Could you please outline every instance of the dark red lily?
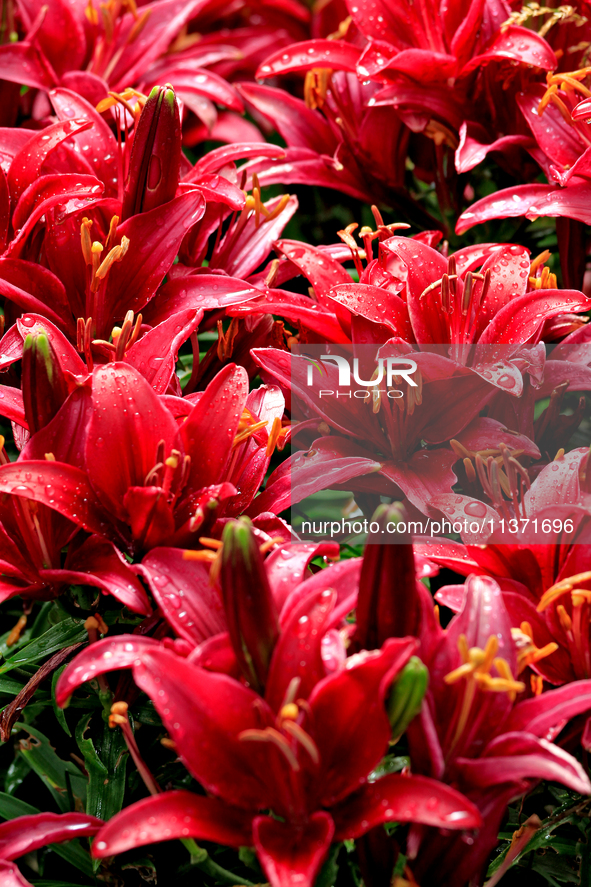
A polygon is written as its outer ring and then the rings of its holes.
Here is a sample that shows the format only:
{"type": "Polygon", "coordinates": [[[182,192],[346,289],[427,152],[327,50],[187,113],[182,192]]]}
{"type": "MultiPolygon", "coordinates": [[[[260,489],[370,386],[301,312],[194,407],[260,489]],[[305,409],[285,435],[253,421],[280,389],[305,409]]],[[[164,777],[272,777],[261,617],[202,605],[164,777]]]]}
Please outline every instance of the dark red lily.
{"type": "Polygon", "coordinates": [[[266,387],[249,395],[247,372],[231,364],[223,369],[193,403],[173,398],[170,409],[145,378],[128,363],[114,362],[94,370],[91,390],[74,391],[52,422],[31,438],[30,449],[18,461],[0,468],[0,489],[50,507],[91,533],[105,534],[134,550],[144,550],[167,542],[194,546],[197,541],[196,531],[210,534],[218,516],[233,514],[232,501],[240,511],[250,504],[265,474],[273,448],[280,436],[283,399],[278,390],[266,387]],[[77,437],[75,450],[68,452],[68,436],[71,428],[84,428],[84,437],[77,437]],[[54,461],[27,455],[41,452],[54,454],[54,461]],[[175,416],[187,417],[179,428],[175,416]],[[260,421],[251,409],[267,416],[260,421]]]}
{"type": "Polygon", "coordinates": [[[588,99],[579,100],[588,95],[589,89],[583,84],[589,73],[589,67],[566,73],[548,74],[546,90],[541,86],[533,86],[518,96],[519,108],[533,136],[528,146],[528,150],[547,176],[548,184],[519,184],[483,198],[475,203],[460,215],[456,227],[457,233],[462,233],[471,227],[488,219],[524,216],[530,220],[542,216],[556,217],[564,281],[580,284],[584,274],[585,246],[581,223],[588,224],[590,219],[588,202],[591,191],[590,155],[591,150],[587,124],[588,99]]]}
{"type": "Polygon", "coordinates": [[[560,781],[581,793],[591,793],[591,784],[577,760],[549,741],[561,730],[566,720],[591,707],[591,682],[582,681],[518,702],[527,687],[515,677],[526,661],[511,633],[511,623],[500,588],[492,578],[474,576],[468,579],[463,607],[444,633],[424,634],[419,654],[430,671],[430,681],[421,714],[411,722],[408,733],[413,770],[443,779],[467,793],[485,816],[485,825],[473,845],[427,832],[416,831],[415,861],[410,864],[417,880],[442,885],[461,885],[478,876],[496,842],[498,829],[507,803],[527,790],[536,780],[544,778],[560,781]]]}
{"type": "MultiPolygon", "coordinates": [[[[450,492],[456,479],[451,467],[457,459],[455,452],[441,445],[462,430],[487,402],[495,389],[477,375],[442,356],[425,352],[411,352],[419,368],[422,388],[408,388],[400,407],[385,397],[380,397],[377,410],[366,400],[347,400],[345,404],[337,398],[319,398],[320,389],[339,389],[337,368],[327,363],[321,380],[315,374],[312,389],[307,384],[308,362],[304,356],[291,355],[272,349],[262,349],[252,353],[260,366],[299,399],[301,417],[308,413],[329,425],[331,433],[315,440],[307,454],[299,452],[281,465],[269,479],[264,493],[253,504],[252,508],[262,507],[278,511],[314,492],[335,484],[344,484],[354,479],[355,489],[386,492],[399,499],[401,489],[412,504],[423,511],[436,492],[450,492]],[[434,447],[426,450],[419,444],[424,439],[434,447]],[[458,400],[457,393],[460,389],[464,392],[458,400]]],[[[379,350],[379,355],[406,356],[407,348],[388,345],[379,350]]]]}
{"type": "MultiPolygon", "coordinates": [[[[423,4],[420,13],[412,3],[403,2],[394,13],[386,3],[371,4],[363,2],[347,3],[351,17],[330,40],[309,40],[275,52],[259,67],[258,76],[267,78],[297,72],[306,73],[305,94],[309,108],[321,108],[330,125],[340,124],[341,135],[338,158],[342,163],[341,180],[345,191],[348,177],[360,178],[357,171],[376,150],[350,137],[360,118],[341,97],[342,87],[356,72],[365,92],[366,121],[381,119],[381,144],[388,143],[390,158],[406,151],[410,136],[420,160],[420,176],[435,180],[443,210],[460,203],[448,173],[444,174],[445,160],[451,160],[451,151],[458,146],[458,136],[468,119],[473,127],[489,132],[492,124],[505,144],[489,146],[489,150],[528,143],[527,136],[511,128],[512,96],[531,82],[531,69],[555,70],[558,63],[554,52],[542,36],[503,19],[503,13],[480,0],[468,0],[452,7],[423,4]],[[500,98],[499,81],[503,83],[502,102],[500,98]],[[385,108],[390,114],[378,118],[385,108]]],[[[309,167],[315,169],[309,136],[325,122],[320,113],[308,111],[307,127],[298,123],[287,95],[283,110],[278,110],[278,126],[290,148],[292,162],[286,174],[309,167]],[[307,153],[297,151],[305,145],[307,153]]],[[[384,185],[391,191],[387,202],[395,205],[399,199],[389,182],[389,165],[387,161],[378,169],[372,157],[372,194],[381,199],[384,185]]],[[[247,86],[243,95],[265,114],[265,105],[280,105],[272,89],[247,86]]]]}
{"type": "MultiPolygon", "coordinates": [[[[138,803],[115,818],[94,844],[95,855],[111,855],[136,842],[157,840],[165,827],[170,837],[198,837],[237,846],[254,844],[267,877],[275,887],[312,884],[333,840],[359,836],[384,820],[414,821],[454,829],[478,826],[479,819],[456,791],[423,778],[392,776],[368,784],[365,780],[386,749],[391,730],[383,700],[390,683],[409,658],[416,644],[412,639],[389,640],[380,651],[359,653],[326,678],[322,661],[322,638],[337,596],[323,584],[299,599],[287,614],[274,647],[262,697],[229,676],[209,671],[161,647],[159,643],[119,645],[138,685],[152,697],[186,765],[211,795],[203,799],[186,792],[172,792],[138,803]],[[282,821],[260,813],[271,809],[282,821]],[[143,826],[158,822],[159,830],[143,826]],[[187,691],[198,686],[198,695],[187,691]],[[178,836],[172,823],[179,822],[178,836]]],[[[94,646],[84,655],[86,667],[75,661],[63,675],[57,692],[61,701],[91,673],[110,668],[108,659],[94,655],[94,646]]],[[[111,664],[122,667],[116,651],[111,664]]]]}

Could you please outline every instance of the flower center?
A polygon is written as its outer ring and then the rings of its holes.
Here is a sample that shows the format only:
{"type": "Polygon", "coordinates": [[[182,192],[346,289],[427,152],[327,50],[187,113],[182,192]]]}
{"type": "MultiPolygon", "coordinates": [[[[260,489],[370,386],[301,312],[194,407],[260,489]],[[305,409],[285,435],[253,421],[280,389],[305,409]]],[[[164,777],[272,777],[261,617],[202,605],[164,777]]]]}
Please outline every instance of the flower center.
{"type": "Polygon", "coordinates": [[[455,720],[456,726],[450,748],[450,756],[470,721],[474,701],[478,690],[486,692],[506,693],[510,701],[514,702],[516,695],[525,689],[525,684],[514,679],[508,662],[504,658],[496,656],[500,642],[495,634],[490,636],[484,649],[477,647],[468,648],[467,637],[462,634],[458,640],[458,647],[463,663],[443,678],[448,686],[465,680],[463,696],[461,698],[458,714],[455,720]],[[493,665],[498,676],[490,675],[493,665]]]}

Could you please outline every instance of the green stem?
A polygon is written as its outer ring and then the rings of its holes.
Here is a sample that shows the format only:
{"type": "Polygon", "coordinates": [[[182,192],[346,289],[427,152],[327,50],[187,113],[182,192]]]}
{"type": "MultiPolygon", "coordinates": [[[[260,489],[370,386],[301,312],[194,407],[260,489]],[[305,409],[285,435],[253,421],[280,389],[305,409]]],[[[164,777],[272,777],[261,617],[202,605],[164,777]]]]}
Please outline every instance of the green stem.
{"type": "Polygon", "coordinates": [[[217,882],[244,887],[255,887],[252,881],[237,878],[236,874],[225,869],[213,861],[205,849],[199,847],[193,839],[181,839],[181,841],[189,852],[191,857],[191,867],[195,867],[206,874],[214,878],[217,882]]]}

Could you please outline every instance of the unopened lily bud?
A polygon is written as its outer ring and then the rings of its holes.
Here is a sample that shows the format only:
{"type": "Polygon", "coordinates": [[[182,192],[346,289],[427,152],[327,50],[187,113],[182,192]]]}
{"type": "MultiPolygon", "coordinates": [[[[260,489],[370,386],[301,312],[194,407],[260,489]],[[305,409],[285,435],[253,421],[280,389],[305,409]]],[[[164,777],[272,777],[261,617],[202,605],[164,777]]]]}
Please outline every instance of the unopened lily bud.
{"type": "Polygon", "coordinates": [[[158,86],[153,88],[143,109],[135,132],[123,202],[122,221],[134,215],[151,210],[173,199],[175,195],[179,179],[181,154],[181,128],[179,108],[173,88],[168,84],[163,87],[158,86]]]}
{"type": "Polygon", "coordinates": [[[408,635],[416,635],[420,616],[420,604],[416,589],[416,573],[411,536],[392,532],[392,526],[406,517],[401,503],[379,506],[371,520],[379,525],[378,532],[369,536],[363,557],[356,614],[356,631],[353,643],[357,649],[378,649],[389,637],[404,637],[408,635]]]}
{"type": "Polygon", "coordinates": [[[264,687],[272,654],[279,634],[278,614],[266,573],[263,560],[250,521],[245,517],[226,524],[222,538],[220,582],[230,637],[235,654],[245,678],[253,688],[259,691],[264,687]]]}
{"type": "Polygon", "coordinates": [[[413,719],[420,712],[425,694],[428,686],[429,676],[428,669],[418,657],[412,656],[391,688],[387,703],[388,715],[392,729],[392,740],[396,742],[406,730],[413,719]]]}
{"type": "Polygon", "coordinates": [[[25,415],[30,431],[34,433],[48,424],[54,417],[68,396],[68,390],[65,377],[54,350],[46,334],[42,332],[34,332],[27,335],[23,347],[22,370],[22,389],[25,415]]]}

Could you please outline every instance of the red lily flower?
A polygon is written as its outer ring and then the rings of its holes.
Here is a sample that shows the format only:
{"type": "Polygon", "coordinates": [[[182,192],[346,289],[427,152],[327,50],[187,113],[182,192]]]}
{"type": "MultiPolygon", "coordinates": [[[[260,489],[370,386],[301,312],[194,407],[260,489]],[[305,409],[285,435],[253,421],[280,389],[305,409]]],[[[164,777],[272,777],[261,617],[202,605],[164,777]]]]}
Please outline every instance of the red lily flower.
{"type": "Polygon", "coordinates": [[[435,495],[430,502],[430,506],[446,514],[451,521],[463,519],[469,514],[484,521],[477,533],[463,532],[464,541],[471,543],[497,542],[506,539],[534,543],[541,538],[555,538],[558,543],[564,532],[575,536],[579,542],[588,543],[588,523],[590,499],[586,484],[582,482],[589,456],[589,448],[577,448],[567,453],[559,453],[555,460],[545,466],[532,483],[522,465],[501,445],[504,473],[491,457],[485,461],[476,456],[477,480],[481,485],[490,505],[466,495],[435,495]],[[569,518],[571,523],[570,530],[564,528],[564,523],[569,518]],[[549,528],[543,532],[544,523],[549,521],[549,528]],[[552,524],[554,518],[558,523],[552,524]],[[509,498],[504,497],[505,491],[509,498]]]}
{"type": "MultiPolygon", "coordinates": [[[[87,421],[88,390],[82,389],[71,394],[68,411],[60,411],[52,421],[29,440],[20,456],[19,469],[22,474],[20,492],[26,495],[2,495],[0,502],[0,558],[3,576],[0,585],[0,599],[5,600],[19,593],[26,598],[46,600],[56,597],[68,583],[81,583],[94,586],[112,595],[135,612],[146,614],[151,610],[146,593],[131,567],[112,542],[104,537],[109,525],[99,517],[93,522],[92,536],[86,537],[79,529],[79,522],[61,513],[56,501],[57,491],[52,467],[59,463],[46,461],[46,455],[53,455],[57,460],[78,459],[83,441],[74,435],[87,421]],[[29,497],[33,463],[47,466],[46,492],[53,501],[40,504],[29,497]],[[61,553],[66,545],[70,545],[64,561],[61,553]]],[[[6,454],[2,448],[0,459],[3,466],[11,467],[6,454]]]]}
{"type": "MultiPolygon", "coordinates": [[[[264,698],[229,676],[208,671],[162,648],[157,642],[120,644],[110,660],[115,667],[132,665],[135,682],[152,697],[187,767],[213,797],[199,798],[187,792],[173,792],[136,804],[114,819],[95,844],[95,855],[111,855],[127,846],[126,841],[157,840],[178,819],[183,829],[178,836],[207,838],[236,846],[254,843],[263,868],[274,887],[298,883],[311,886],[333,839],[358,836],[388,819],[411,820],[452,828],[473,827],[480,822],[456,792],[429,779],[395,776],[365,784],[368,772],[377,764],[386,747],[391,730],[382,701],[392,679],[409,658],[416,643],[411,639],[388,641],[381,650],[357,654],[335,673],[324,678],[321,651],[323,634],[333,609],[336,595],[323,584],[299,599],[286,615],[266,673],[264,698]],[[259,812],[270,809],[283,818],[281,822],[259,812]],[[144,829],[143,822],[159,823],[159,829],[144,829]],[[199,688],[198,699],[186,691],[190,686],[199,688]],[[114,828],[123,841],[113,842],[114,828]],[[303,629],[308,643],[302,647],[303,629]]],[[[110,667],[93,646],[63,674],[57,691],[61,701],[91,674],[110,667]]],[[[222,574],[222,582],[236,581],[236,574],[222,574]]],[[[265,594],[264,587],[255,585],[254,595],[265,594]]],[[[252,637],[248,633],[244,638],[251,652],[252,637]]]]}
{"type": "Polygon", "coordinates": [[[266,388],[249,396],[247,372],[230,364],[219,373],[194,403],[172,399],[176,414],[187,417],[179,429],[174,415],[146,380],[130,364],[116,362],[94,369],[91,393],[87,388],[73,393],[52,422],[30,439],[35,452],[54,453],[55,461],[21,456],[18,461],[0,468],[0,489],[49,506],[85,529],[117,539],[132,550],[144,550],[166,542],[194,545],[196,529],[210,533],[218,516],[233,514],[232,500],[240,511],[251,502],[264,476],[280,429],[283,401],[278,389],[266,388]],[[83,411],[84,439],[78,438],[76,450],[67,454],[66,431],[80,421],[80,404],[83,411]],[[260,422],[250,410],[258,403],[259,412],[268,416],[260,422]]]}
{"type": "Polygon", "coordinates": [[[548,180],[548,184],[521,184],[482,198],[461,214],[456,225],[456,233],[462,233],[472,226],[488,219],[524,216],[531,219],[541,216],[556,217],[564,281],[579,283],[583,279],[585,254],[582,227],[575,222],[588,224],[590,219],[588,200],[591,192],[589,159],[591,155],[590,141],[585,121],[589,115],[587,99],[579,103],[580,96],[587,96],[589,91],[583,84],[589,73],[589,67],[576,71],[548,75],[546,91],[542,86],[532,87],[518,97],[519,108],[534,137],[527,147],[532,156],[541,167],[548,180]]]}
{"type": "Polygon", "coordinates": [[[31,887],[31,883],[23,877],[12,860],[52,843],[59,843],[81,837],[96,835],[102,824],[101,820],[84,814],[74,813],[55,814],[51,813],[41,813],[39,814],[19,817],[0,824],[0,873],[4,887],[31,887]]]}
{"type": "MultiPolygon", "coordinates": [[[[382,118],[381,133],[387,132],[390,158],[406,151],[410,131],[427,135],[433,142],[424,144],[421,157],[429,157],[431,168],[420,173],[435,179],[442,206],[448,207],[455,188],[444,181],[444,154],[457,147],[457,134],[466,118],[478,127],[480,118],[490,132],[491,118],[506,144],[489,146],[489,150],[529,142],[523,134],[506,136],[512,101],[506,114],[507,98],[531,81],[531,69],[555,70],[558,60],[546,40],[529,30],[503,21],[503,14],[479,0],[468,0],[452,8],[429,6],[418,14],[412,3],[404,3],[393,13],[387,4],[346,3],[352,19],[328,40],[311,40],[274,52],[258,69],[259,78],[307,71],[305,92],[310,108],[320,107],[330,122],[338,122],[349,150],[341,152],[343,191],[347,186],[347,177],[359,178],[357,168],[364,165],[363,146],[352,142],[349,133],[356,130],[357,116],[339,98],[340,84],[351,80],[353,72],[364,83],[366,115],[389,108],[390,114],[382,118]],[[502,81],[503,102],[494,101],[502,81]]],[[[297,122],[283,108],[278,125],[292,152],[289,174],[299,167],[302,171],[312,158],[298,154],[299,143],[294,138],[297,122]],[[282,130],[284,119],[291,131],[289,139],[282,130]]],[[[247,86],[241,93],[265,114],[264,104],[279,104],[270,89],[247,86]]],[[[383,176],[373,161],[373,195],[383,201],[382,190],[389,179],[389,164],[382,164],[383,176]]],[[[322,117],[308,112],[309,121],[319,118],[314,127],[317,131],[322,117]]],[[[422,135],[411,139],[419,146],[422,135]]]]}
{"type": "Polygon", "coordinates": [[[486,825],[472,846],[428,832],[416,835],[418,852],[411,866],[417,879],[440,885],[462,885],[479,874],[497,840],[497,832],[507,803],[527,790],[535,780],[547,778],[559,781],[582,793],[591,793],[591,783],[577,761],[547,740],[557,735],[568,718],[588,710],[591,705],[591,682],[580,681],[520,702],[516,701],[526,686],[513,676],[524,663],[510,629],[511,624],[500,589],[492,578],[471,577],[466,584],[466,598],[461,612],[431,645],[423,641],[419,654],[430,670],[430,682],[421,714],[411,723],[408,733],[413,769],[450,782],[466,793],[486,817],[486,825]]]}
{"type": "MultiPolygon", "coordinates": [[[[441,491],[450,492],[456,479],[451,467],[457,459],[454,450],[439,446],[461,432],[491,397],[495,389],[484,379],[445,357],[427,352],[411,352],[419,370],[422,388],[409,389],[400,407],[382,396],[379,400],[379,409],[372,411],[365,400],[348,400],[345,406],[336,398],[319,398],[320,389],[339,388],[337,368],[327,364],[321,381],[314,377],[312,389],[307,384],[308,360],[303,356],[291,355],[272,349],[261,349],[252,353],[260,366],[299,399],[301,415],[314,416],[329,425],[332,434],[315,439],[307,455],[299,452],[280,465],[269,479],[264,494],[253,502],[250,510],[261,507],[278,511],[329,485],[344,484],[354,479],[355,489],[385,492],[399,499],[401,489],[412,504],[424,513],[430,499],[441,491]],[[429,441],[436,448],[424,450],[419,441],[429,441]],[[464,392],[458,400],[458,390],[464,392]]],[[[406,356],[406,349],[388,344],[378,351],[379,356],[406,356]]]]}

